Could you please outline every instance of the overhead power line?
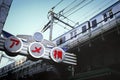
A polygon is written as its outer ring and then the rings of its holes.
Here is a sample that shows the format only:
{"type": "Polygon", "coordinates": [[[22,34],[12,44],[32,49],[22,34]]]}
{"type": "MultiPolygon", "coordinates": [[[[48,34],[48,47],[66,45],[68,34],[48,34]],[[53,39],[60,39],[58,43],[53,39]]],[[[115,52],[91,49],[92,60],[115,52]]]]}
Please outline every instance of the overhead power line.
{"type": "MultiPolygon", "coordinates": [[[[66,19],[75,24],[76,23],[72,20],[68,18],[61,14],[60,13],[58,17],[60,17],[58,18],[63,17],[65,19],[66,19]]],[[[58,15],[56,13],[53,14],[58,15]]]]}
{"type": "Polygon", "coordinates": [[[94,1],[95,0],[91,0],[85,4],[71,13],[68,15],[66,16],[68,17],[81,9],[87,5],[94,1]]]}
{"type": "Polygon", "coordinates": [[[59,5],[61,3],[62,3],[63,0],[62,0],[59,2],[54,6],[51,8],[53,9],[59,5]]]}
{"type": "Polygon", "coordinates": [[[60,13],[64,11],[66,9],[76,2],[78,0],[75,0],[73,1],[60,11],[58,12],[60,13]]]}
{"type": "Polygon", "coordinates": [[[67,23],[54,16],[54,20],[55,19],[68,26],[72,28],[74,28],[74,27],[67,23]]]}
{"type": "MultiPolygon", "coordinates": [[[[114,0],[110,0],[110,1],[106,3],[106,4],[94,11],[93,12],[82,19],[83,20],[96,13],[97,12],[98,12],[105,7],[114,0]]],[[[106,1],[107,1],[108,0],[106,0],[106,1]]],[[[86,13],[87,13],[87,12],[86,11],[86,13]]]]}
{"type": "Polygon", "coordinates": [[[86,1],[88,0],[83,0],[77,4],[62,14],[70,13],[69,12],[75,9],[79,6],[86,1]]]}
{"type": "MultiPolygon", "coordinates": [[[[66,19],[75,24],[77,23],[72,20],[68,18],[68,15],[66,18],[64,15],[65,14],[69,12],[74,10],[82,4],[86,1],[88,0],[83,0],[80,2],[76,5],[71,8],[67,11],[64,13],[62,15],[60,11],[59,13],[59,17],[61,17],[61,16],[65,19],[66,19]]],[[[72,2],[67,6],[63,9],[61,11],[65,10],[68,6],[72,5],[73,3],[77,1],[78,0],[75,0],[72,2]]],[[[90,3],[92,1],[94,0],[92,0],[87,3],[90,3]]],[[[69,15],[70,17],[70,15],[74,14],[73,13],[69,15]]],[[[86,3],[84,6],[87,5],[86,3]]],[[[80,6],[79,10],[81,8],[80,6]]],[[[82,5],[82,7],[83,7],[83,6],[82,5]]],[[[78,10],[79,9],[77,9],[77,10],[78,10]]],[[[74,12],[75,12],[76,11],[74,11],[74,12]]],[[[63,20],[63,19],[62,18],[62,20],[63,20]]]]}
{"type": "Polygon", "coordinates": [[[54,22],[56,24],[60,26],[61,27],[62,27],[67,30],[71,30],[66,27],[58,23],[54,22]]]}

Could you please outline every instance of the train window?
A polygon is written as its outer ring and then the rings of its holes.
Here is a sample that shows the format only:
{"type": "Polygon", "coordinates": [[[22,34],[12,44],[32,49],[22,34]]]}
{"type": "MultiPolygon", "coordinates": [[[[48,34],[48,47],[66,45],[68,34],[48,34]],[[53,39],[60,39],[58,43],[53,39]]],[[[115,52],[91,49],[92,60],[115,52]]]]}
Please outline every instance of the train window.
{"type": "Polygon", "coordinates": [[[83,33],[87,31],[86,26],[86,25],[82,27],[82,33],[83,33]]]}
{"type": "Polygon", "coordinates": [[[74,37],[78,36],[77,35],[77,31],[75,29],[74,33],[74,37]]]}
{"type": "Polygon", "coordinates": [[[92,28],[93,28],[97,26],[97,20],[96,19],[92,21],[92,28]]]}
{"type": "Polygon", "coordinates": [[[105,23],[107,20],[107,14],[106,13],[104,14],[103,15],[105,23]]]}
{"type": "Polygon", "coordinates": [[[113,18],[113,13],[111,8],[109,11],[109,14],[110,18],[113,18]]]}
{"type": "Polygon", "coordinates": [[[61,38],[55,42],[57,43],[55,44],[59,45],[65,42],[65,37],[63,37],[61,38]]]}
{"type": "Polygon", "coordinates": [[[73,32],[71,32],[70,34],[71,36],[71,40],[73,37],[73,32]]]}
{"type": "Polygon", "coordinates": [[[60,44],[62,44],[63,40],[62,42],[62,37],[60,40],[60,44]]]}
{"type": "Polygon", "coordinates": [[[74,31],[70,33],[71,37],[71,39],[77,36],[77,33],[75,29],[74,31]]]}
{"type": "Polygon", "coordinates": [[[62,38],[62,43],[66,42],[65,41],[65,37],[62,38]]]}
{"type": "Polygon", "coordinates": [[[56,43],[58,45],[60,45],[60,40],[57,40],[56,43]]]}

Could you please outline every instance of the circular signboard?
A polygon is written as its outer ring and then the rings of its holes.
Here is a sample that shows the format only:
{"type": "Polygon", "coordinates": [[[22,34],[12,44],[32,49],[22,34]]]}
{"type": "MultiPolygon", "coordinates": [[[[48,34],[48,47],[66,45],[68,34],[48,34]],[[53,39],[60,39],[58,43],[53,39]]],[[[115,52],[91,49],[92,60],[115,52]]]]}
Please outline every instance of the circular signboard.
{"type": "Polygon", "coordinates": [[[23,45],[22,40],[14,36],[12,36],[8,38],[5,42],[5,46],[6,50],[10,51],[8,52],[16,53],[20,51],[22,49],[23,45]]]}
{"type": "Polygon", "coordinates": [[[44,54],[45,50],[44,46],[40,43],[36,42],[34,42],[30,44],[29,49],[29,54],[34,58],[41,58],[44,54]]]}
{"type": "Polygon", "coordinates": [[[34,40],[38,42],[41,42],[43,40],[43,36],[42,33],[38,32],[35,32],[33,36],[34,40]]]}
{"type": "Polygon", "coordinates": [[[63,61],[65,57],[65,52],[63,51],[64,50],[58,47],[55,47],[51,50],[50,55],[51,57],[53,61],[54,61],[58,63],[63,61]]]}

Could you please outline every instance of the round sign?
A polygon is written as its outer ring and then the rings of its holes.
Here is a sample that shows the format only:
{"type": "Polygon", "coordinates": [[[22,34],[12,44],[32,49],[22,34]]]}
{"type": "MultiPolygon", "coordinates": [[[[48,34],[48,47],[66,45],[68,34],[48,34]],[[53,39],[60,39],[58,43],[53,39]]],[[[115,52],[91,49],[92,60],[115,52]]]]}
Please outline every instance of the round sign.
{"type": "Polygon", "coordinates": [[[43,40],[43,36],[42,33],[38,32],[35,32],[33,37],[35,41],[40,42],[43,40]]]}
{"type": "Polygon", "coordinates": [[[50,55],[53,61],[58,62],[58,63],[63,61],[65,57],[65,52],[63,51],[64,50],[58,47],[55,47],[51,50],[50,55]]]}
{"type": "Polygon", "coordinates": [[[16,53],[20,51],[22,49],[23,45],[22,40],[14,36],[12,36],[8,38],[5,42],[5,46],[6,50],[10,51],[8,52],[16,53]]]}
{"type": "Polygon", "coordinates": [[[44,46],[40,43],[36,42],[34,42],[30,44],[29,49],[29,54],[34,58],[41,58],[44,54],[45,50],[44,46]]]}

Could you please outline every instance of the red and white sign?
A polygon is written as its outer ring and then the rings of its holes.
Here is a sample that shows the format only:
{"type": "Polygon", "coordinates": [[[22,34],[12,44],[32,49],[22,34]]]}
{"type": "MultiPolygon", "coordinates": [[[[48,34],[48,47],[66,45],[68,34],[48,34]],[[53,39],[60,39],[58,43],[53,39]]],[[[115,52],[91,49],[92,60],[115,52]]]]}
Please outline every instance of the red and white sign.
{"type": "Polygon", "coordinates": [[[10,52],[15,53],[19,52],[22,48],[23,47],[23,43],[22,43],[21,39],[18,38],[14,36],[12,36],[8,38],[5,42],[5,48],[10,52]]]}
{"type": "Polygon", "coordinates": [[[34,42],[30,44],[29,49],[29,54],[34,58],[40,58],[44,55],[45,49],[43,45],[39,42],[34,42]]]}
{"type": "Polygon", "coordinates": [[[51,51],[50,55],[53,60],[53,61],[58,62],[58,63],[63,61],[65,56],[65,52],[63,51],[64,50],[58,47],[54,47],[51,51]]]}

